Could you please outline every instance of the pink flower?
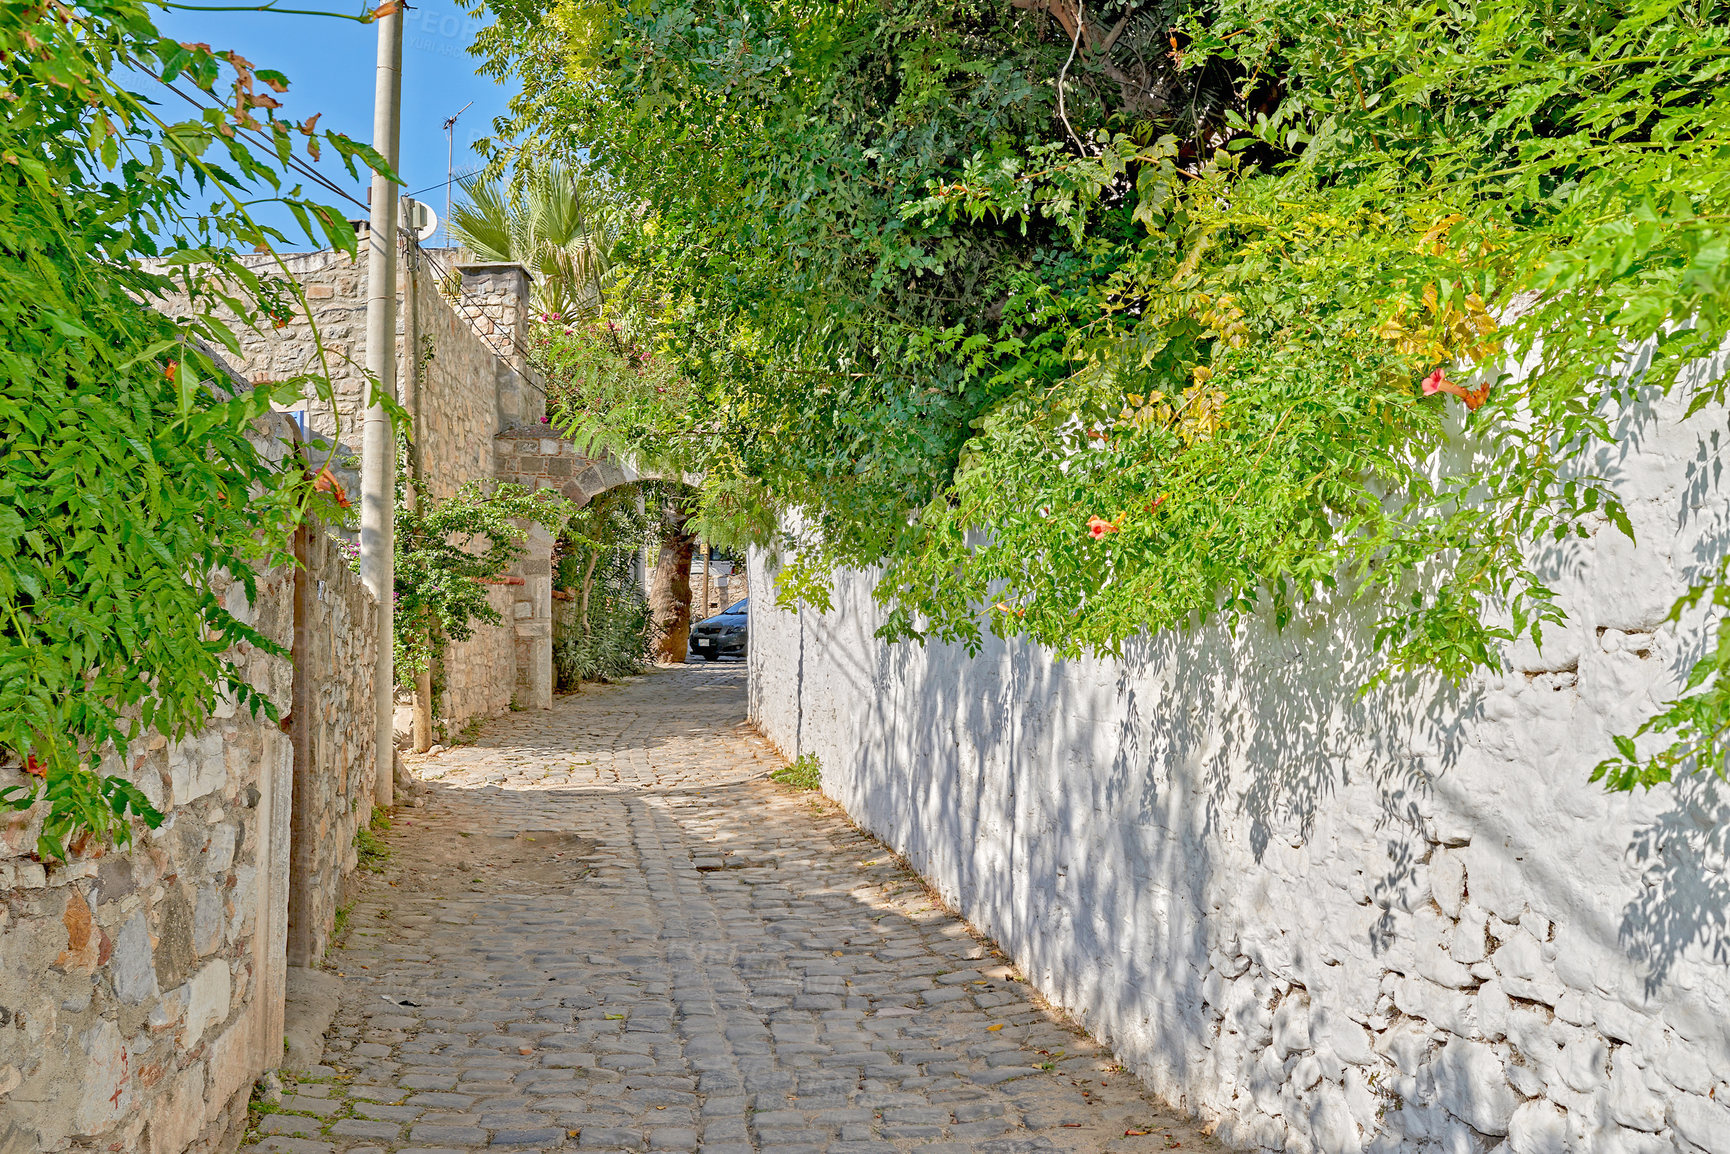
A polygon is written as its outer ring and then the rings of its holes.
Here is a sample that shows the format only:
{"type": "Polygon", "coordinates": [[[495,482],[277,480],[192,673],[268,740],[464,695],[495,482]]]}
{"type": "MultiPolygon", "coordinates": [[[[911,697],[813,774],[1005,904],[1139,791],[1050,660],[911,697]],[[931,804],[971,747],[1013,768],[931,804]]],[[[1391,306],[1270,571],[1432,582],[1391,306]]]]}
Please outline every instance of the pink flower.
{"type": "Polygon", "coordinates": [[[1444,386],[1448,383],[1445,377],[1445,369],[1438,368],[1425,378],[1422,384],[1422,390],[1424,395],[1428,396],[1444,390],[1444,386]]]}
{"type": "Polygon", "coordinates": [[[1095,540],[1101,539],[1107,535],[1118,531],[1118,527],[1110,522],[1094,515],[1088,522],[1088,533],[1095,540]]]}

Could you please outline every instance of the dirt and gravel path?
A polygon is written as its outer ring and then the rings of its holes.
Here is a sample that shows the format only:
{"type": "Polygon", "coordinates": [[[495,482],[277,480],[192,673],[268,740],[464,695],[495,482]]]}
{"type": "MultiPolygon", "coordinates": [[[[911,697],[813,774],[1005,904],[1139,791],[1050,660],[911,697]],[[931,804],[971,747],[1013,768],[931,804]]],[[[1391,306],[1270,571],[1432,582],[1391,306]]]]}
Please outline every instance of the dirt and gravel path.
{"type": "Polygon", "coordinates": [[[344,976],[343,1000],[321,1066],[290,1085],[278,1112],[262,1115],[246,1150],[317,1154],[494,1149],[890,1154],[1217,1150],[1189,1124],[1159,1111],[1103,1049],[1044,1010],[1007,961],[936,904],[921,884],[825,799],[765,780],[782,761],[745,724],[741,667],[673,667],[562,699],[553,711],[493,721],[475,744],[411,761],[425,785],[386,837],[392,856],[356,900],[327,966],[344,976]]]}

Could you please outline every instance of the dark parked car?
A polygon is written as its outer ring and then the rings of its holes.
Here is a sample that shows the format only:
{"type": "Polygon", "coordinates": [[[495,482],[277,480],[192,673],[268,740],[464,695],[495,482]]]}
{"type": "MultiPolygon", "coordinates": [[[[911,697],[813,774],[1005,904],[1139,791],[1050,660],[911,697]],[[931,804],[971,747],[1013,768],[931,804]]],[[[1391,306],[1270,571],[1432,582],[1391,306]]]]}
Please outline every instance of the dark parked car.
{"type": "Polygon", "coordinates": [[[690,656],[713,660],[723,656],[745,657],[748,640],[748,599],[743,599],[718,614],[700,622],[693,627],[690,643],[690,656]]]}

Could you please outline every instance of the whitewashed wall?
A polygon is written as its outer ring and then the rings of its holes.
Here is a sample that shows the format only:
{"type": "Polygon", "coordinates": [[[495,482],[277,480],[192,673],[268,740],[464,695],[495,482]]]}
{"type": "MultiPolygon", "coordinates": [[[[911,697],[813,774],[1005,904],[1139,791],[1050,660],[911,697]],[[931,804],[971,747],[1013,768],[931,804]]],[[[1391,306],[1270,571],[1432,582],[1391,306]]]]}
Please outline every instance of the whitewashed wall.
{"type": "MultiPolygon", "coordinates": [[[[1485,677],[1458,691],[1416,682],[1361,700],[1356,691],[1373,664],[1366,617],[1318,611],[1285,631],[1210,629],[1133,644],[1125,661],[1059,661],[1031,645],[990,641],[976,659],[954,646],[883,645],[869,575],[843,575],[832,614],[777,612],[769,595],[753,598],[749,696],[754,721],[787,754],[816,753],[827,790],[1005,948],[1040,989],[1083,1019],[1165,1100],[1215,1121],[1229,1143],[1296,1151],[1551,1152],[1730,1151],[1730,882],[1724,873],[1730,790],[1699,780],[1637,796],[1611,796],[1586,782],[1592,767],[1664,697],[1699,650],[1699,632],[1662,625],[1675,593],[1725,551],[1730,512],[1719,456],[1723,411],[1683,422],[1679,405],[1666,402],[1625,423],[1623,445],[1595,461],[1627,500],[1639,546],[1610,528],[1548,557],[1573,623],[1540,654],[1522,647],[1508,677],[1485,677]]],[[[771,559],[753,556],[751,586],[772,576],[771,559]]]]}

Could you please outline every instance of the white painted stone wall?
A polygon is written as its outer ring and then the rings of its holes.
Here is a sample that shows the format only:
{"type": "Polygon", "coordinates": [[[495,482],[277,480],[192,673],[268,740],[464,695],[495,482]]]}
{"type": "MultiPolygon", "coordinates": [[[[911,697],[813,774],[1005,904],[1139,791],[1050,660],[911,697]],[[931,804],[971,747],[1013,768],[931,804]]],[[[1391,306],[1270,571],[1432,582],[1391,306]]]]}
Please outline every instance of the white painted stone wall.
{"type": "MultiPolygon", "coordinates": [[[[753,598],[749,693],[753,720],[787,754],[821,758],[824,788],[1011,954],[1031,982],[1094,1029],[1166,1101],[1212,1120],[1231,1144],[1303,1152],[1730,1153],[1730,880],[1725,873],[1730,791],[1714,780],[1615,797],[1586,782],[1592,767],[1672,690],[1702,643],[1697,628],[1677,633],[1662,622],[1676,592],[1724,551],[1730,513],[1718,458],[1723,411],[1684,421],[1676,402],[1625,423],[1623,446],[1595,460],[1626,500],[1639,545],[1609,527],[1549,558],[1572,623],[1540,653],[1522,646],[1507,677],[1480,677],[1461,691],[1415,681],[1362,699],[1355,692],[1374,663],[1366,617],[1318,609],[1280,635],[1265,627],[1158,636],[1131,646],[1124,660],[1059,661],[1031,645],[990,641],[975,659],[957,647],[881,644],[869,574],[843,575],[831,614],[778,612],[767,594],[753,598]]],[[[754,555],[750,582],[772,580],[772,559],[754,555]]]]}

